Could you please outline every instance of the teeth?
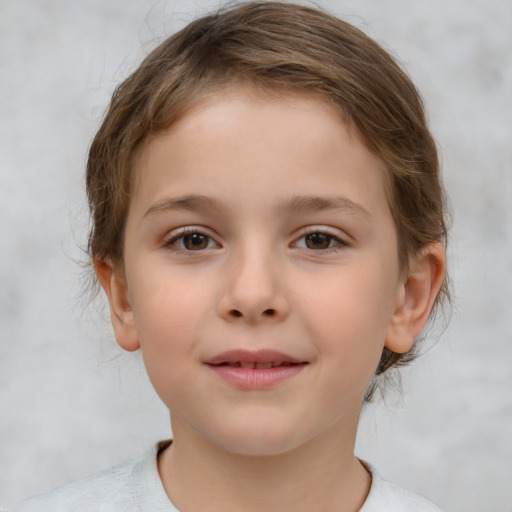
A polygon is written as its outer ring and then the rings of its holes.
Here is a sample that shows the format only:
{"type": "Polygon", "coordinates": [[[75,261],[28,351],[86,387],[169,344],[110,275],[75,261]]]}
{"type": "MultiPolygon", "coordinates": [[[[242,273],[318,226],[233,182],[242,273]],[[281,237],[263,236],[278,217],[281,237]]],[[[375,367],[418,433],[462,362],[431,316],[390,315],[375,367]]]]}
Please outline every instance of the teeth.
{"type": "Polygon", "coordinates": [[[229,366],[237,368],[241,367],[247,369],[269,369],[282,366],[290,366],[294,364],[286,361],[276,361],[261,363],[250,362],[244,361],[239,362],[235,362],[225,363],[229,366]]]}
{"type": "Polygon", "coordinates": [[[269,369],[273,367],[273,363],[271,362],[267,363],[256,363],[255,366],[256,369],[269,369]]]}

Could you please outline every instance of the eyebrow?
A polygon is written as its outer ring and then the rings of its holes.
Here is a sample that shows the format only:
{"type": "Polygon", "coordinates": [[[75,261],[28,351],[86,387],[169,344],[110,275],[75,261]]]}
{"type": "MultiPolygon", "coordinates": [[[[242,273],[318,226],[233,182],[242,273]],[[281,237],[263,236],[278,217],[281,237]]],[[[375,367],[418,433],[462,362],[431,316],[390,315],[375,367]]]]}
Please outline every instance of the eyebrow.
{"type": "MultiPolygon", "coordinates": [[[[300,212],[333,210],[356,214],[361,214],[368,218],[371,218],[369,211],[359,204],[347,198],[338,196],[324,196],[307,195],[303,196],[293,196],[279,203],[276,207],[275,212],[279,213],[283,211],[300,212]]],[[[196,194],[191,194],[174,198],[164,198],[152,204],[143,216],[144,218],[155,213],[179,210],[196,211],[221,211],[223,208],[220,202],[208,196],[196,194]]]]}
{"type": "Polygon", "coordinates": [[[174,198],[165,198],[154,203],[150,207],[143,216],[143,218],[155,213],[177,210],[198,211],[217,210],[222,210],[221,204],[216,200],[210,197],[202,195],[191,194],[174,198]]]}
{"type": "Polygon", "coordinates": [[[294,196],[278,204],[276,211],[282,211],[282,210],[295,212],[310,211],[319,211],[330,210],[356,214],[361,214],[369,219],[371,218],[370,212],[360,204],[344,197],[336,196],[324,196],[306,195],[304,196],[294,196]]]}

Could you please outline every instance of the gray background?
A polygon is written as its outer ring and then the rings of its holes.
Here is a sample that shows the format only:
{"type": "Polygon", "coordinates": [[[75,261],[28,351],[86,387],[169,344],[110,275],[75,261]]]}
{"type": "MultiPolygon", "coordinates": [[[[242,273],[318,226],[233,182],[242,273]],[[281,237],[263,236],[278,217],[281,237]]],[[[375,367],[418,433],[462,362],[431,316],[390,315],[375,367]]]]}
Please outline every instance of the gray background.
{"type": "MultiPolygon", "coordinates": [[[[113,89],[157,42],[195,16],[217,5],[212,1],[99,0],[0,0],[0,504],[9,504],[145,452],[153,441],[170,436],[167,413],[148,384],[137,355],[121,354],[113,344],[110,328],[100,306],[88,306],[83,291],[82,251],[87,224],[83,186],[85,153],[113,89]]],[[[357,454],[374,463],[385,477],[430,497],[449,512],[506,512],[512,510],[512,230],[512,118],[512,2],[508,0],[351,0],[320,0],[319,4],[355,23],[399,57],[426,98],[431,124],[442,153],[445,179],[455,213],[449,261],[456,292],[454,314],[448,331],[420,361],[403,374],[404,394],[393,393],[363,412],[357,454]]]]}

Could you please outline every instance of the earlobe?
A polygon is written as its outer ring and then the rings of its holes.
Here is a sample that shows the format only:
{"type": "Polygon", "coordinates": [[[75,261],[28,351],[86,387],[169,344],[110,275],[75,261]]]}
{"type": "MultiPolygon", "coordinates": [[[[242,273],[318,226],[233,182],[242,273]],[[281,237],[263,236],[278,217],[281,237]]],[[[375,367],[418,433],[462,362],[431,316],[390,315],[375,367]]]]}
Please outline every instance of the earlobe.
{"type": "Polygon", "coordinates": [[[436,242],[423,247],[418,253],[415,258],[411,260],[408,274],[398,291],[395,307],[387,333],[385,345],[389,350],[398,353],[408,352],[413,346],[416,338],[420,334],[428,319],[436,298],[441,288],[446,270],[446,257],[443,245],[436,242]]]}
{"type": "Polygon", "coordinates": [[[109,303],[111,319],[117,343],[124,349],[128,351],[134,351],[140,348],[140,344],[135,323],[134,313],[128,298],[128,292],[124,275],[120,270],[115,268],[113,264],[109,261],[97,259],[95,262],[95,270],[102,287],[106,293],[109,303]]]}

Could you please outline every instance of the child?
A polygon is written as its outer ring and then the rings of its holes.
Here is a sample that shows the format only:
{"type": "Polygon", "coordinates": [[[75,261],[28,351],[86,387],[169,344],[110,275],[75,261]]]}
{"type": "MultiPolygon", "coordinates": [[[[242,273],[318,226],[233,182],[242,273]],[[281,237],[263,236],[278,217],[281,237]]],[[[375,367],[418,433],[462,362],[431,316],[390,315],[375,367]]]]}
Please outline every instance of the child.
{"type": "Polygon", "coordinates": [[[141,349],[148,376],[170,413],[174,440],[160,442],[144,458],[124,464],[13,508],[11,512],[46,511],[165,512],[268,511],[419,512],[440,510],[429,501],[381,480],[372,466],[354,457],[355,436],[362,403],[369,400],[382,374],[413,359],[421,331],[436,307],[446,298],[444,204],[435,145],[427,128],[421,101],[412,83],[384,50],[357,29],[321,11],[288,3],[257,2],[243,4],[197,20],[159,46],[118,89],[91,147],[87,169],[87,189],[93,221],[89,247],[96,274],[108,298],[115,335],[120,346],[129,351],[141,349]]]}

